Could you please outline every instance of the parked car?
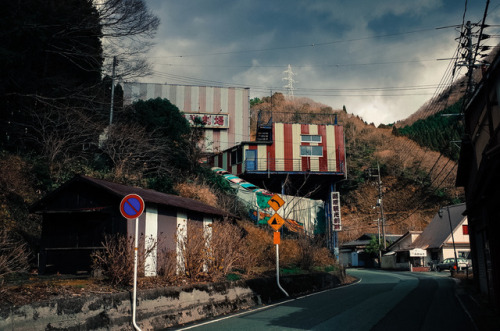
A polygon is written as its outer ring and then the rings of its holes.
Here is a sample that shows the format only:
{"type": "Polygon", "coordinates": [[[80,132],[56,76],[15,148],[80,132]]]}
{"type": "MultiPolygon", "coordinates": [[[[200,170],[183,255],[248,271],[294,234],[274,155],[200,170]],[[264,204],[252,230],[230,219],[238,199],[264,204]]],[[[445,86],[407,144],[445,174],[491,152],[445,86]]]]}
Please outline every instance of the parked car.
{"type": "MultiPolygon", "coordinates": [[[[449,270],[451,271],[455,265],[455,258],[447,258],[435,266],[437,271],[445,270],[449,270]]],[[[458,270],[466,269],[466,268],[470,267],[470,265],[467,259],[462,258],[458,258],[457,260],[457,264],[458,270]]]]}

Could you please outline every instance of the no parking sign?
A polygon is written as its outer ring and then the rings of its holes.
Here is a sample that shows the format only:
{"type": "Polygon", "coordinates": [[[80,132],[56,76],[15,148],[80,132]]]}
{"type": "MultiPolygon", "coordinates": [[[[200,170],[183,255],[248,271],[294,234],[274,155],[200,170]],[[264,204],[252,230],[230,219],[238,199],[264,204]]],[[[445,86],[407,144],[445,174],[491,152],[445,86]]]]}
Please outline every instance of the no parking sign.
{"type": "Polygon", "coordinates": [[[135,329],[141,330],[136,323],[136,304],[137,282],[138,246],[138,227],[139,217],[143,212],[145,207],[143,199],[139,195],[135,194],[129,194],[123,198],[120,204],[120,211],[123,217],[130,219],[135,219],[135,227],[134,250],[134,283],[132,305],[132,321],[135,329]]]}
{"type": "Polygon", "coordinates": [[[120,204],[120,211],[123,217],[130,219],[134,219],[139,217],[143,213],[144,209],[144,201],[139,195],[135,194],[129,194],[123,198],[120,204]]]}

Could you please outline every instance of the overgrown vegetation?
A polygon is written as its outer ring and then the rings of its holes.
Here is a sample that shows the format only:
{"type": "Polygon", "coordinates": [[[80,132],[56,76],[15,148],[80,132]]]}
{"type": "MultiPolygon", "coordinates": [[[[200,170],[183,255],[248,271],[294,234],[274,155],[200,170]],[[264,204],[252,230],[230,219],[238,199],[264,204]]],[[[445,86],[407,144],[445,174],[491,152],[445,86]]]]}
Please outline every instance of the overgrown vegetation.
{"type": "Polygon", "coordinates": [[[400,128],[393,127],[393,134],[398,135],[406,136],[415,141],[422,147],[426,147],[432,150],[440,152],[455,161],[459,160],[458,159],[460,147],[457,143],[462,137],[463,127],[460,114],[462,106],[462,99],[454,104],[439,112],[424,119],[420,119],[408,126],[400,128]]]}
{"type": "MultiPolygon", "coordinates": [[[[258,227],[248,222],[243,221],[237,224],[225,222],[216,222],[207,230],[188,222],[188,237],[175,237],[176,249],[169,248],[164,243],[171,238],[163,238],[154,243],[139,247],[139,256],[138,263],[139,277],[144,277],[145,258],[148,254],[152,254],[153,249],[157,249],[157,271],[156,282],[161,282],[165,284],[178,284],[184,282],[192,283],[210,281],[233,280],[271,273],[275,265],[275,246],[272,241],[272,234],[270,230],[258,227]]],[[[105,249],[97,251],[93,254],[93,269],[96,274],[100,274],[112,284],[116,286],[126,286],[131,285],[134,254],[132,238],[128,238],[124,236],[107,237],[103,245],[105,249]]],[[[288,238],[283,240],[280,246],[280,265],[286,269],[294,269],[298,272],[306,272],[316,270],[333,270],[335,263],[333,256],[322,244],[309,237],[303,235],[296,238],[288,238]]]]}
{"type": "Polygon", "coordinates": [[[0,229],[0,281],[4,277],[11,274],[16,273],[24,272],[28,271],[29,266],[28,262],[30,254],[28,247],[25,243],[19,243],[18,238],[14,238],[6,229],[0,229]]]}

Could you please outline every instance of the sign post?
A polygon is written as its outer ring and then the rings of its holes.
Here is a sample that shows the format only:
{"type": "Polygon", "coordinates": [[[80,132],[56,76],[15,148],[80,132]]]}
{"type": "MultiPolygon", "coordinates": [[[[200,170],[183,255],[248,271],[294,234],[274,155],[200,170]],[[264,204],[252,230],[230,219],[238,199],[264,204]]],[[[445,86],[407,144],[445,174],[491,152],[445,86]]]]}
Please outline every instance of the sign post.
{"type": "Polygon", "coordinates": [[[144,212],[144,202],[142,198],[138,195],[134,194],[129,194],[123,198],[120,204],[120,211],[123,217],[130,219],[135,219],[135,230],[134,253],[134,285],[133,289],[132,310],[132,319],[133,325],[136,330],[141,330],[136,323],[136,306],[137,284],[137,275],[138,253],[138,224],[140,215],[144,212]]]}
{"type": "MultiPolygon", "coordinates": [[[[273,241],[276,246],[276,274],[277,284],[281,291],[288,297],[288,293],[281,287],[279,280],[279,254],[280,234],[279,230],[285,222],[283,218],[279,214],[275,213],[268,221],[268,224],[275,230],[274,234],[273,241]]],[[[284,201],[279,195],[275,194],[268,202],[271,208],[275,210],[275,212],[284,205],[284,201]]]]}

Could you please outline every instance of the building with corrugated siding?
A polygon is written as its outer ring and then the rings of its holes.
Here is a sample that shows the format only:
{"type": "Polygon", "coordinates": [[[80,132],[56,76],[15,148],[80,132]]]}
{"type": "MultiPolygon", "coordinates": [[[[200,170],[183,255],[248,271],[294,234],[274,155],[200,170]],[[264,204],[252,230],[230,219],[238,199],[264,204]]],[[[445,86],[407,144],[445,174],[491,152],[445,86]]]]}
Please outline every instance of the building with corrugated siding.
{"type": "Polygon", "coordinates": [[[137,194],[145,201],[145,211],[139,218],[139,246],[145,248],[145,261],[143,273],[147,276],[154,276],[167,257],[173,255],[179,261],[182,255],[180,244],[176,238],[186,238],[190,233],[188,229],[194,225],[202,226],[209,233],[214,219],[222,219],[233,216],[216,208],[195,200],[142,188],[128,186],[90,177],[77,175],[54,191],[35,203],[31,208],[31,212],[39,214],[43,216],[39,266],[40,273],[51,273],[55,272],[68,273],[91,272],[91,253],[105,248],[103,244],[107,236],[122,235],[129,237],[135,237],[135,219],[125,219],[120,212],[120,201],[129,194],[137,194]]]}
{"type": "Polygon", "coordinates": [[[244,141],[248,141],[250,137],[250,121],[249,88],[227,87],[195,86],[148,83],[124,83],[124,104],[126,105],[138,100],[145,100],[158,98],[167,99],[178,108],[191,123],[196,116],[203,121],[205,132],[204,152],[211,153],[217,153],[236,145],[244,141]]]}
{"type": "Polygon", "coordinates": [[[314,196],[325,198],[325,191],[331,191],[329,186],[346,177],[346,170],[343,126],[337,125],[272,123],[272,132],[263,140],[251,141],[244,142],[213,156],[210,165],[222,168],[235,175],[239,176],[256,185],[276,192],[280,192],[285,179],[292,179],[296,186],[301,181],[309,188],[313,186],[324,188],[314,196]],[[307,181],[304,181],[304,176],[307,176],[307,181]]]}

